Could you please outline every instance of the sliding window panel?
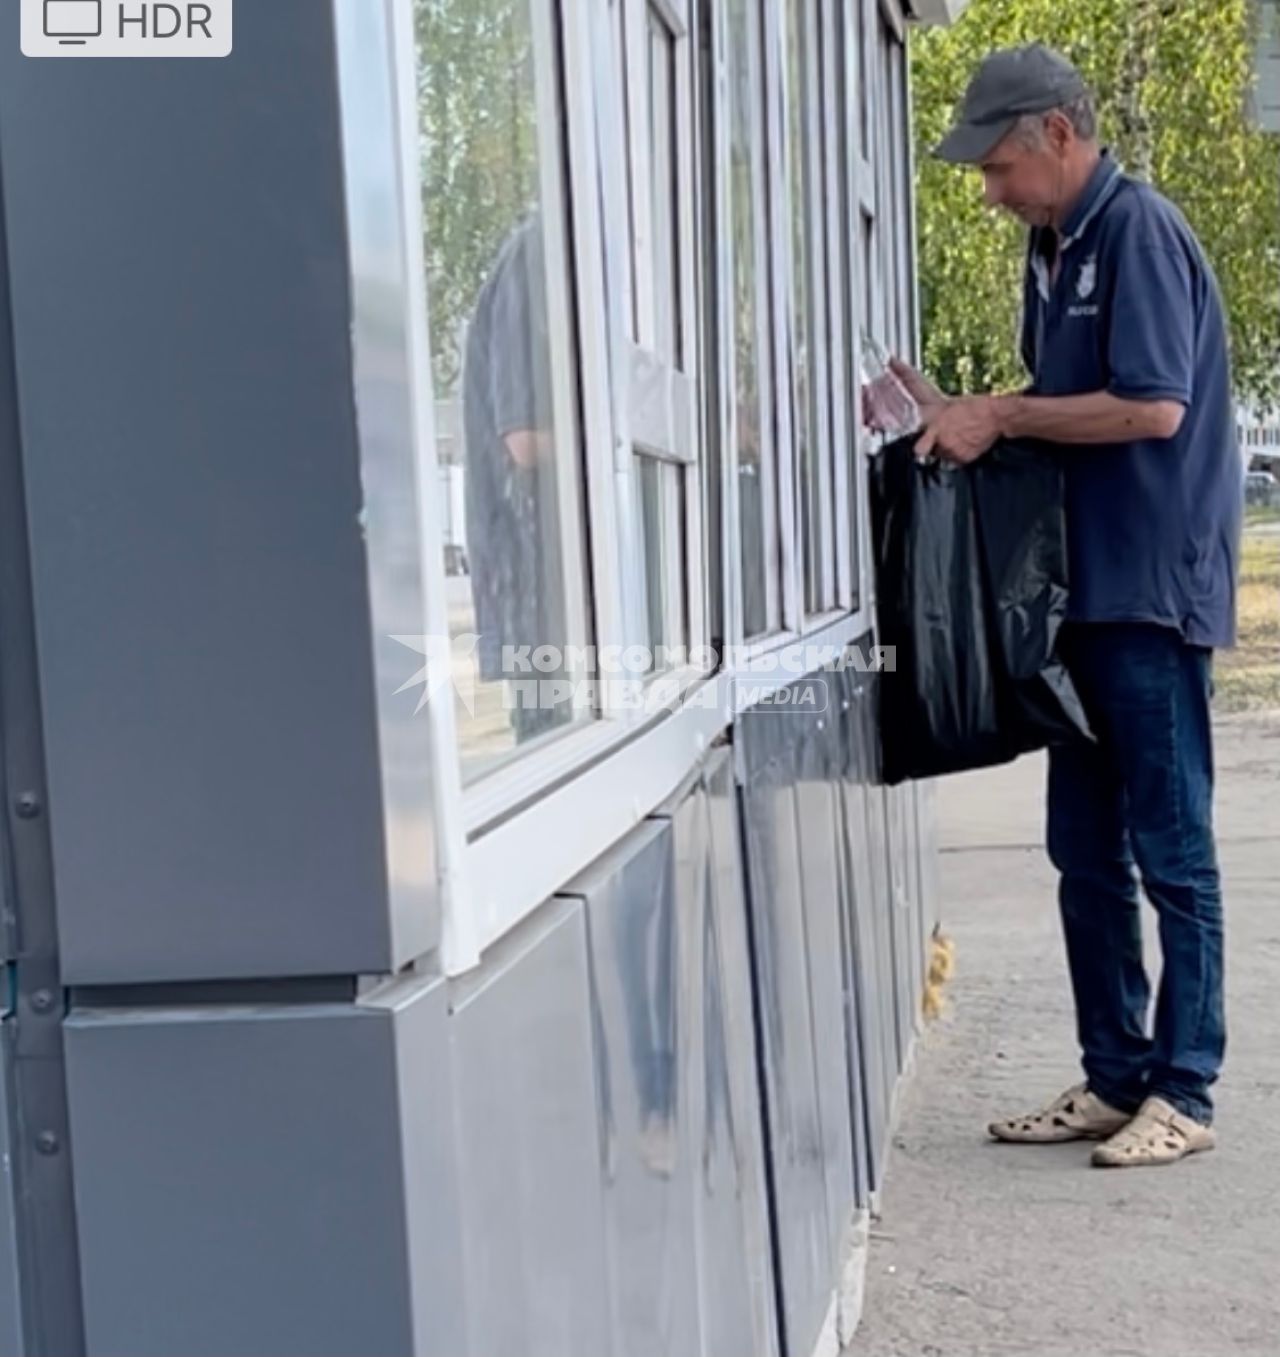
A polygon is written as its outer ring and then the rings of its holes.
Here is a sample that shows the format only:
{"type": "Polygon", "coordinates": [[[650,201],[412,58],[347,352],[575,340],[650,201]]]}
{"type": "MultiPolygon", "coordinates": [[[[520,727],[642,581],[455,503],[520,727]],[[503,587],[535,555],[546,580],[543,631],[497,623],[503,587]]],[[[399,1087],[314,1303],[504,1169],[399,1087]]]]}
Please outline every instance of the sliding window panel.
{"type": "Polygon", "coordinates": [[[763,7],[755,0],[726,0],[728,162],[728,234],[732,260],[730,277],[732,334],[730,338],[733,440],[736,455],[738,546],[740,557],[742,634],[745,640],[776,632],[782,627],[778,442],[775,436],[766,115],[772,93],[766,84],[763,50],[763,7]]]}
{"type": "Polygon", "coordinates": [[[827,282],[824,219],[824,93],[823,32],[817,0],[785,0],[785,164],[790,256],[789,363],[803,560],[804,608],[809,615],[828,612],[835,603],[835,560],[830,477],[830,407],[827,395],[829,379],[825,316],[827,282]]]}
{"type": "Polygon", "coordinates": [[[592,640],[587,587],[584,462],[579,421],[578,365],[558,8],[552,0],[417,0],[414,15],[424,257],[431,325],[431,363],[442,493],[449,648],[462,776],[471,782],[595,713],[565,695],[571,685],[533,684],[523,660],[543,648],[538,680],[581,679],[584,649],[592,640]]]}
{"type": "Polygon", "coordinates": [[[689,0],[613,0],[613,57],[623,93],[618,145],[609,148],[625,161],[625,212],[613,212],[612,221],[626,223],[626,275],[612,303],[625,311],[625,362],[628,370],[616,423],[627,486],[623,511],[633,515],[635,548],[629,576],[629,638],[650,648],[649,674],[683,671],[690,667],[690,651],[706,642],[703,493],[700,481],[700,409],[697,266],[699,158],[693,84],[696,65],[689,0]]]}
{"type": "Polygon", "coordinates": [[[847,71],[843,60],[847,35],[840,5],[828,4],[818,8],[823,80],[822,128],[823,190],[820,208],[825,247],[824,315],[828,354],[829,482],[824,504],[829,517],[830,553],[834,571],[832,605],[846,610],[857,606],[849,482],[853,467],[857,425],[852,421],[853,409],[851,294],[849,279],[851,262],[850,225],[857,218],[849,211],[851,172],[846,140],[847,71]]]}

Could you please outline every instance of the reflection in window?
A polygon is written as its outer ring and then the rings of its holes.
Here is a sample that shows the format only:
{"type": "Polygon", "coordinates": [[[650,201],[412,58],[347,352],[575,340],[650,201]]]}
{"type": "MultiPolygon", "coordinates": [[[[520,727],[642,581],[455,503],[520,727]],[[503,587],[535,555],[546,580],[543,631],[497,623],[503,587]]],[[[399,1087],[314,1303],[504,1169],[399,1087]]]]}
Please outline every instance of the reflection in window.
{"type": "MultiPolygon", "coordinates": [[[[848,459],[847,485],[849,497],[849,558],[854,562],[852,607],[861,606],[857,564],[860,550],[858,501],[863,465],[858,453],[861,423],[858,408],[858,361],[860,353],[859,326],[865,327],[865,318],[855,314],[854,274],[858,245],[867,224],[859,206],[853,172],[858,160],[851,162],[846,149],[837,139],[837,177],[839,189],[839,221],[843,224],[833,248],[838,252],[840,285],[834,303],[842,341],[846,378],[844,385],[846,449],[836,451],[848,459]]],[[[856,28],[845,14],[836,16],[835,82],[836,106],[844,127],[844,111],[849,107],[848,64],[850,57],[849,44],[856,42],[856,28]]],[[[857,280],[860,298],[868,283],[865,277],[857,280]]]]}
{"type": "Polygon", "coordinates": [[[673,365],[681,367],[679,289],[679,204],[676,93],[676,40],[664,19],[650,7],[647,11],[647,55],[648,65],[651,161],[652,251],[652,288],[655,350],[673,365]]]}
{"type": "Polygon", "coordinates": [[[687,563],[685,473],[683,465],[645,454],[636,454],[645,606],[646,645],[652,653],[651,671],[659,671],[669,667],[660,651],[665,648],[676,661],[690,646],[687,619],[687,563]]]}
{"type": "Polygon", "coordinates": [[[809,284],[808,208],[812,198],[805,111],[809,89],[806,53],[806,0],[790,0],[787,6],[787,128],[788,200],[790,205],[793,325],[790,348],[794,399],[793,419],[796,455],[800,478],[801,533],[806,547],[805,577],[808,594],[815,574],[813,517],[810,493],[815,436],[811,396],[811,322],[809,284]]]}
{"type": "Polygon", "coordinates": [[[570,704],[538,705],[535,694],[504,662],[506,648],[586,645],[580,530],[576,509],[581,462],[563,402],[556,399],[554,373],[573,370],[567,324],[554,322],[557,287],[563,299],[567,249],[560,226],[562,202],[544,200],[544,193],[562,194],[563,166],[540,161],[540,146],[559,146],[555,130],[537,126],[533,20],[547,0],[416,0],[417,72],[425,262],[430,311],[432,380],[437,403],[446,505],[445,569],[463,776],[475,776],[519,746],[566,724],[574,716],[570,704]]]}
{"type": "Polygon", "coordinates": [[[749,638],[776,628],[779,619],[770,594],[777,572],[774,555],[778,545],[770,530],[775,522],[773,472],[770,457],[763,455],[762,443],[768,433],[761,381],[763,319],[762,315],[759,241],[763,225],[756,212],[757,190],[762,177],[764,89],[760,70],[759,11],[753,0],[728,0],[730,206],[733,255],[733,318],[739,515],[744,635],[749,638]]]}
{"type": "Polygon", "coordinates": [[[787,60],[787,115],[790,212],[792,227],[792,288],[794,327],[792,346],[795,445],[804,556],[805,606],[810,613],[830,607],[824,567],[830,552],[827,482],[819,465],[823,456],[817,413],[821,394],[816,388],[816,321],[826,299],[813,297],[814,263],[811,227],[823,200],[821,174],[823,155],[820,117],[817,145],[809,134],[809,101],[823,99],[823,77],[811,19],[811,0],[791,0],[788,5],[787,60]]]}

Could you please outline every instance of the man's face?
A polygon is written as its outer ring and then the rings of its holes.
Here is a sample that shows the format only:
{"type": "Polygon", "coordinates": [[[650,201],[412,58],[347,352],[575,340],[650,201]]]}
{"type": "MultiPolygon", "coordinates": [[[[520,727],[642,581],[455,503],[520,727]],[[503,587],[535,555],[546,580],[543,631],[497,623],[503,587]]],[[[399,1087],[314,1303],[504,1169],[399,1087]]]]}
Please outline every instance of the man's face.
{"type": "Polygon", "coordinates": [[[988,206],[1007,210],[1028,226],[1041,227],[1053,224],[1061,195],[1063,182],[1063,163],[1061,151],[1046,137],[1038,147],[1029,147],[1015,131],[1007,136],[980,165],[984,181],[984,197],[988,206]]]}

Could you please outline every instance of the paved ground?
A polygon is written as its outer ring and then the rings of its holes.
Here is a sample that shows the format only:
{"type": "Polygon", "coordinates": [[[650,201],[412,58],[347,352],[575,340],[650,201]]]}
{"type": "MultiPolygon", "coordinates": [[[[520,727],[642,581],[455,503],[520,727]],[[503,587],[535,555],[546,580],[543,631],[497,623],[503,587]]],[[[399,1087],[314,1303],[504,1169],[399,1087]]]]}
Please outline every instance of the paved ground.
{"type": "Polygon", "coordinates": [[[986,1142],[983,1127],[992,1116],[1030,1106],[1076,1079],[1072,1023],[1050,871],[1040,850],[1043,764],[1033,757],[1009,769],[948,780],[941,788],[944,925],[956,941],[958,965],[947,1015],[925,1035],[902,1105],[880,1220],[874,1225],[864,1322],[851,1351],[871,1357],[1121,1356],[1190,1357],[1229,1353],[1276,1357],[1280,1340],[1280,718],[1232,718],[1220,725],[1218,824],[1227,890],[1230,1050],[1219,1099],[1220,1150],[1167,1169],[1102,1171],[1089,1168],[1087,1146],[1008,1147],[986,1142]]]}

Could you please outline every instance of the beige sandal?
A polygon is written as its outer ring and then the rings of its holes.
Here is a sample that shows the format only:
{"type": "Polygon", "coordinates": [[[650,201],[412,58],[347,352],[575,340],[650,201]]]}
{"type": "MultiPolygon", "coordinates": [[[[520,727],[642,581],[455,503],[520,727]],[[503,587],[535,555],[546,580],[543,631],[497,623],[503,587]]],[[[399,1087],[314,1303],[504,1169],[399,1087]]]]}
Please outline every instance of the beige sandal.
{"type": "Polygon", "coordinates": [[[1102,1167],[1158,1166],[1173,1163],[1193,1153],[1212,1150],[1217,1142],[1213,1129],[1179,1112],[1162,1098],[1148,1097],[1129,1124],[1095,1149],[1092,1156],[1093,1165],[1102,1167]]]}
{"type": "Polygon", "coordinates": [[[1082,1083],[1068,1090],[1041,1110],[1023,1116],[991,1123],[988,1128],[990,1135],[1003,1142],[1038,1144],[1058,1143],[1082,1139],[1102,1139],[1112,1135],[1129,1122],[1130,1115],[1106,1103],[1082,1083]]]}

